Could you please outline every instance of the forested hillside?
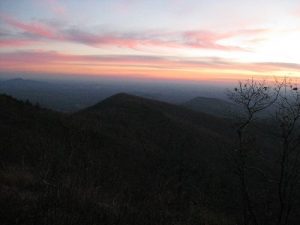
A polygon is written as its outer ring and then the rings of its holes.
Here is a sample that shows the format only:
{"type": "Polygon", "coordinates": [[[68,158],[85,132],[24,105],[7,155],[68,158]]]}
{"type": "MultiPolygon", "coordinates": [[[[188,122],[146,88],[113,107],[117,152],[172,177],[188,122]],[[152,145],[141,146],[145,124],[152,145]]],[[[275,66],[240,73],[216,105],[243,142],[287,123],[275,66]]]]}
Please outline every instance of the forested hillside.
{"type": "MultiPolygon", "coordinates": [[[[27,102],[23,102],[5,95],[0,95],[0,130],[1,134],[0,145],[1,162],[0,181],[0,216],[2,224],[148,224],[192,224],[227,225],[240,224],[242,220],[241,203],[239,192],[239,183],[235,174],[234,160],[231,152],[234,151],[235,141],[234,122],[202,113],[198,113],[182,107],[126,94],[117,94],[93,106],[72,114],[66,114],[44,109],[27,102]]],[[[253,176],[251,186],[256,197],[266,192],[262,189],[259,182],[260,177],[253,176]]],[[[298,219],[293,213],[294,222],[298,219]]],[[[260,198],[257,206],[261,207],[260,198]]]]}

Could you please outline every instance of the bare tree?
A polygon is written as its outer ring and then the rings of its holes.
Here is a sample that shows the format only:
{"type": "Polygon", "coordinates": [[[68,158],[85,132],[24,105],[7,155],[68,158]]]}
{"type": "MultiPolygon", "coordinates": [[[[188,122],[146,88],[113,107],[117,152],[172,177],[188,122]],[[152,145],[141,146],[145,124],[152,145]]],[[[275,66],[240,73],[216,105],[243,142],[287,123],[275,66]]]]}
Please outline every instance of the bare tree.
{"type": "Polygon", "coordinates": [[[275,103],[279,95],[281,86],[279,85],[273,87],[269,85],[264,81],[258,81],[251,79],[244,82],[239,82],[238,86],[231,90],[228,94],[229,99],[242,108],[243,112],[237,127],[236,131],[238,138],[236,153],[236,164],[237,174],[239,179],[241,191],[243,207],[243,211],[244,225],[248,225],[251,222],[256,225],[259,225],[258,219],[254,209],[252,201],[250,197],[246,173],[247,165],[247,159],[250,151],[252,150],[248,140],[249,138],[247,134],[249,127],[253,122],[258,113],[259,113],[270,107],[271,105],[275,103]]]}
{"type": "Polygon", "coordinates": [[[276,119],[280,127],[280,131],[279,136],[281,141],[280,164],[278,187],[279,206],[278,217],[277,225],[287,225],[290,214],[293,208],[294,198],[295,191],[299,181],[299,156],[300,152],[299,148],[300,140],[299,122],[300,118],[300,93],[297,85],[293,84],[285,78],[283,82],[283,89],[279,94],[277,107],[276,112],[276,119]]]}

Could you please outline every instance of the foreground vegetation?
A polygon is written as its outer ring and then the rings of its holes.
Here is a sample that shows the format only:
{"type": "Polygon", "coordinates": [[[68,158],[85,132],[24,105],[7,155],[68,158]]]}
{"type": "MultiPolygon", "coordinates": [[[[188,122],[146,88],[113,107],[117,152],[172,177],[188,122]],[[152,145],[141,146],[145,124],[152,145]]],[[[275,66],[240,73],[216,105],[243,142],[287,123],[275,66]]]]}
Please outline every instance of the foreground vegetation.
{"type": "MultiPolygon", "coordinates": [[[[239,119],[226,119],[192,111],[183,107],[123,94],[118,94],[82,111],[71,114],[65,114],[43,109],[28,102],[22,102],[5,95],[0,95],[0,153],[1,157],[0,184],[0,216],[1,224],[147,224],[185,224],[214,225],[255,224],[259,225],[284,224],[296,225],[300,223],[300,190],[298,180],[299,137],[297,128],[300,109],[298,98],[287,97],[287,83],[282,83],[274,89],[264,83],[246,81],[230,92],[231,99],[246,110],[239,115],[239,119]],[[270,109],[277,116],[272,119],[259,119],[258,113],[270,109]]],[[[289,86],[288,92],[297,95],[298,90],[289,86]]]]}

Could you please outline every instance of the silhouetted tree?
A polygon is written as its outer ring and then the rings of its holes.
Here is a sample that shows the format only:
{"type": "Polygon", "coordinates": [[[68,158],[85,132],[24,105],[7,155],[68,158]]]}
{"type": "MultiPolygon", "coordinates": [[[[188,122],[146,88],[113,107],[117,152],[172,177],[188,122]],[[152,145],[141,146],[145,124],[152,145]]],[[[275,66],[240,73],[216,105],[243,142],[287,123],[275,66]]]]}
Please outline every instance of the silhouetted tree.
{"type": "Polygon", "coordinates": [[[256,115],[269,107],[276,102],[280,92],[281,86],[279,85],[272,87],[264,81],[258,81],[251,79],[244,82],[239,82],[238,86],[228,93],[229,99],[242,108],[241,117],[237,127],[236,131],[238,138],[237,148],[235,152],[236,154],[236,167],[241,189],[242,201],[243,207],[243,211],[244,225],[248,225],[252,221],[255,225],[259,225],[259,224],[252,201],[250,197],[246,174],[247,164],[247,159],[250,152],[252,150],[248,135],[247,134],[249,127],[255,119],[256,115]]]}
{"type": "Polygon", "coordinates": [[[299,125],[300,115],[300,93],[298,88],[296,84],[293,84],[285,78],[282,84],[283,88],[279,95],[278,102],[276,110],[276,119],[278,123],[280,130],[279,136],[281,141],[280,161],[280,166],[278,186],[279,207],[278,216],[278,225],[287,225],[290,214],[293,207],[295,192],[297,186],[299,181],[299,159],[300,149],[299,151],[300,137],[299,125]]]}

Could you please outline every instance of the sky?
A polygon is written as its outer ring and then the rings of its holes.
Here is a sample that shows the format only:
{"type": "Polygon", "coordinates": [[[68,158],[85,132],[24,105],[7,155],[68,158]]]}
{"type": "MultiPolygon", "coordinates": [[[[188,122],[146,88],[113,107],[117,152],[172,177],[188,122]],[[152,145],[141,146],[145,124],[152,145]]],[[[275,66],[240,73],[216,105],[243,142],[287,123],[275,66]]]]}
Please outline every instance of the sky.
{"type": "Polygon", "coordinates": [[[72,76],[88,76],[126,78],[176,80],[207,80],[224,81],[241,79],[249,77],[300,76],[300,0],[115,0],[0,0],[0,72],[9,73],[52,74],[58,74],[72,76]]]}

